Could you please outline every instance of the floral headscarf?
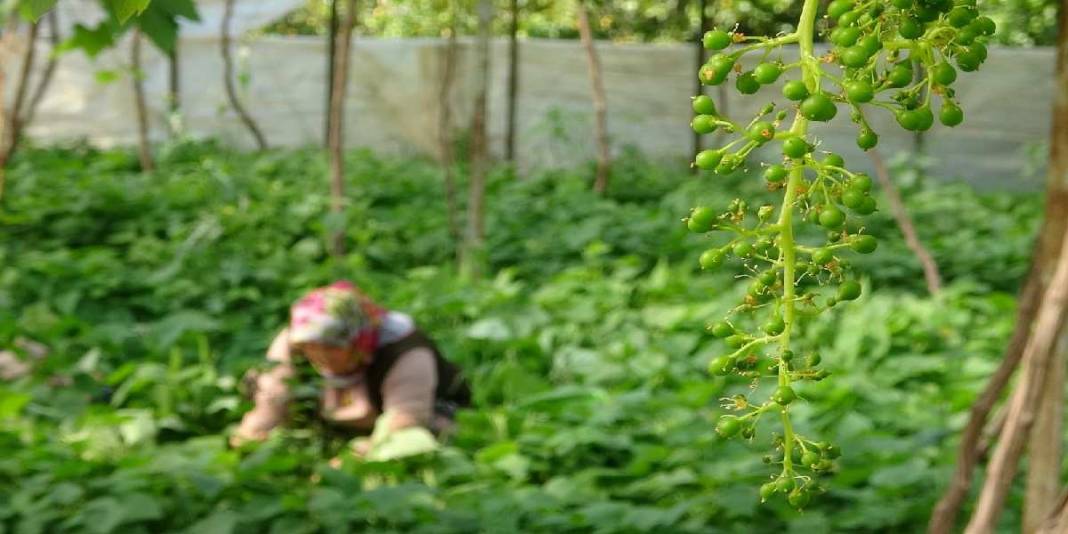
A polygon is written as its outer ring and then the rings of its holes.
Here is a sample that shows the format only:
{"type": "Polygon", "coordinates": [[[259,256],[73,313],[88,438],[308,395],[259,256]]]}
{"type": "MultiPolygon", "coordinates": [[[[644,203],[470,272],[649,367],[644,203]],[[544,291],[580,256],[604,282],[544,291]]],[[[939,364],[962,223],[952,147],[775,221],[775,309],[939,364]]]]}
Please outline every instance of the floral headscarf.
{"type": "Polygon", "coordinates": [[[349,281],[342,280],[328,286],[311,291],[295,303],[291,308],[289,342],[295,344],[313,342],[335,347],[350,347],[365,355],[370,355],[376,347],[378,335],[378,328],[387,310],[378,306],[349,281]]]}

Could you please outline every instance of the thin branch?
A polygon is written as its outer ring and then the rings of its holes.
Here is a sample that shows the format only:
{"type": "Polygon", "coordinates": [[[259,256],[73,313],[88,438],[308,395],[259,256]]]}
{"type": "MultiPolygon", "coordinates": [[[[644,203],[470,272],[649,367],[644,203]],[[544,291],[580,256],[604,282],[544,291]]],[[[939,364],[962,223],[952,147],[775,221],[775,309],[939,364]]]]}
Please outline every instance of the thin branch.
{"type": "Polygon", "coordinates": [[[142,171],[147,172],[153,171],[155,167],[150,150],[149,141],[148,121],[143,84],[143,74],[141,64],[141,44],[142,38],[140,29],[138,28],[133,31],[131,49],[131,62],[132,68],[131,77],[135,96],[136,118],[138,127],[139,155],[142,171]]]}
{"type": "Polygon", "coordinates": [[[31,124],[41,101],[46,93],[54,75],[58,62],[58,49],[60,42],[60,30],[58,22],[58,18],[55,10],[48,11],[49,36],[49,40],[51,47],[46,65],[31,98],[21,119],[23,124],[31,124]]]}
{"type": "Polygon", "coordinates": [[[16,150],[25,123],[22,119],[22,113],[24,109],[30,79],[35,56],[36,40],[39,29],[39,23],[31,23],[18,76],[15,96],[8,119],[8,123],[5,134],[3,153],[0,157],[0,166],[4,166],[16,150]]]}
{"type": "Polygon", "coordinates": [[[580,0],[578,4],[578,24],[580,36],[586,52],[592,92],[592,98],[595,117],[595,138],[598,149],[598,157],[594,191],[602,195],[606,191],[609,169],[609,149],[607,137],[607,120],[605,91],[602,78],[602,71],[599,59],[594,44],[585,1],[580,0]]]}
{"type": "Polygon", "coordinates": [[[920,240],[898,190],[890,177],[887,167],[881,155],[877,149],[870,149],[868,154],[874,166],[876,175],[889,201],[894,218],[905,237],[906,244],[921,263],[929,293],[935,295],[941,290],[942,282],[937,264],[929,252],[920,240]]]}
{"type": "Polygon", "coordinates": [[[221,25],[221,50],[224,67],[224,84],[228,99],[232,107],[253,136],[260,151],[265,150],[268,145],[259,127],[240,101],[237,95],[234,83],[234,72],[231,48],[230,24],[232,19],[235,0],[225,0],[224,9],[224,14],[221,25]]]}
{"type": "Polygon", "coordinates": [[[515,159],[518,89],[519,46],[518,39],[519,13],[518,0],[510,0],[510,12],[511,16],[510,23],[508,86],[506,138],[506,161],[514,163],[515,159]]]}
{"type": "Polygon", "coordinates": [[[457,206],[452,131],[452,109],[451,100],[454,83],[456,66],[456,59],[458,48],[456,19],[455,12],[451,13],[452,21],[443,59],[441,82],[438,98],[439,102],[438,131],[440,155],[444,173],[444,180],[448,226],[449,232],[458,250],[461,237],[457,206]]]}
{"type": "MultiPolygon", "coordinates": [[[[345,18],[337,36],[331,95],[329,141],[331,184],[331,213],[342,214],[344,207],[344,166],[343,143],[344,108],[351,51],[352,32],[356,23],[357,7],[357,0],[347,0],[345,18]]],[[[344,255],[344,231],[336,228],[331,235],[331,251],[336,258],[344,255]]]]}

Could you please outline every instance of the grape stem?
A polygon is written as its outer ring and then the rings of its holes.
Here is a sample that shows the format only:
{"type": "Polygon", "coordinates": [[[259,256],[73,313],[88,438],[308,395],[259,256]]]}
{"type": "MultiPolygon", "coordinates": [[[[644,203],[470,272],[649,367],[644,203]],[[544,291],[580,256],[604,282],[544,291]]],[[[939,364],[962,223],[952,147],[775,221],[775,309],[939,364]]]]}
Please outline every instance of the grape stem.
{"type": "MultiPolygon", "coordinates": [[[[789,350],[791,329],[795,321],[795,274],[796,260],[792,218],[798,190],[804,178],[804,166],[796,165],[791,169],[778,224],[781,231],[780,238],[780,246],[783,266],[783,318],[785,328],[778,338],[783,352],[789,350]]],[[[797,31],[788,37],[796,37],[800,50],[800,59],[803,81],[811,94],[819,93],[819,65],[813,54],[814,30],[818,0],[804,0],[797,31]]],[[[784,429],[783,449],[784,453],[783,461],[784,475],[788,476],[792,475],[792,453],[794,434],[787,405],[780,410],[784,429]]],[[[808,121],[798,111],[790,131],[796,136],[803,137],[807,134],[808,121]]],[[[788,361],[780,360],[779,379],[779,387],[785,387],[790,385],[790,373],[788,361]]]]}

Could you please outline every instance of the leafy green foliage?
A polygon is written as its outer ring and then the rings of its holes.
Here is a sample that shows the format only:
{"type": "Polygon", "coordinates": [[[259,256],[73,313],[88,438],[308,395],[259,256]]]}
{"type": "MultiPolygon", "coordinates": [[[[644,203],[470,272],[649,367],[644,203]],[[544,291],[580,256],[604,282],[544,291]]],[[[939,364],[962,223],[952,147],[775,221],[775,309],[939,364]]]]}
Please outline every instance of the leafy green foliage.
{"type": "MultiPolygon", "coordinates": [[[[791,410],[796,428],[832,439],[841,448],[825,494],[800,514],[779,500],[757,508],[767,467],[748,448],[716,436],[714,412],[748,390],[748,380],[736,376],[705,378],[705,365],[721,343],[702,329],[708,316],[745,293],[730,267],[712,274],[695,270],[693,238],[677,220],[694,199],[719,209],[737,195],[768,195],[749,177],[728,177],[718,192],[682,170],[629,155],[619,162],[609,197],[587,196],[589,172],[546,172],[519,182],[501,171],[490,179],[488,227],[494,276],[482,282],[463,281],[451,270],[440,174],[433,163],[350,154],[348,236],[356,253],[334,264],[323,253],[328,195],[309,185],[326,172],[317,150],[240,155],[206,143],[165,146],[158,174],[142,175],[133,152],[88,149],[27,150],[16,156],[0,221],[0,347],[21,336],[44,342],[52,350],[30,377],[0,384],[0,530],[19,532],[260,532],[364,530],[402,532],[804,532],[919,531],[952,467],[953,435],[1010,333],[1014,305],[1011,293],[1041,209],[1038,196],[979,195],[962,187],[924,186],[908,197],[923,222],[973,224],[975,241],[931,240],[936,257],[962,256],[946,268],[948,287],[940,299],[928,299],[916,284],[918,269],[886,219],[879,250],[896,268],[885,278],[873,270],[859,303],[845,303],[818,317],[795,339],[798,362],[815,353],[834,378],[797,387],[791,410]],[[262,352],[295,295],[339,275],[354,277],[385,304],[411,313],[471,375],[477,406],[461,413],[457,434],[437,451],[373,462],[346,461],[339,470],[326,464],[345,442],[311,425],[295,425],[257,449],[227,450],[224,433],[246,407],[237,378],[244,369],[262,363],[262,352]],[[968,271],[983,260],[1015,269],[968,271]],[[587,219],[595,228],[576,233],[587,219]]],[[[414,436],[386,452],[400,456],[431,447],[414,436]]],[[[772,436],[759,431],[753,439],[770,447],[772,436]]],[[[312,383],[297,396],[315,396],[312,383]]]]}

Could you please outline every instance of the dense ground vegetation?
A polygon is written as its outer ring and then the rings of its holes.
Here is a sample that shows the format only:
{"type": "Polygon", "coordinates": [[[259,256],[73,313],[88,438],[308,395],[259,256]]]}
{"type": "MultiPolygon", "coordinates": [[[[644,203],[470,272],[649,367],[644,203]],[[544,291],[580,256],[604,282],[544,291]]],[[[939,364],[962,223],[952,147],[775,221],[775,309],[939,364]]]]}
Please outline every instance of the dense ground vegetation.
{"type": "Polygon", "coordinates": [[[739,176],[695,178],[684,169],[626,154],[617,162],[607,198],[589,192],[591,169],[540,171],[520,181],[503,168],[490,178],[488,225],[489,278],[465,282],[454,274],[439,169],[428,162],[349,154],[351,205],[345,219],[326,217],[325,165],[316,151],[236,154],[205,143],[166,146],[157,174],[139,174],[133,153],[75,148],[25,151],[13,164],[10,193],[0,214],[0,348],[36,340],[51,350],[28,377],[0,384],[0,532],[150,532],[191,527],[197,532],[266,531],[291,532],[373,528],[377,532],[553,531],[558,532],[918,532],[952,467],[954,433],[1005,344],[1041,205],[1038,195],[979,194],[965,186],[917,182],[907,193],[909,206],[949,285],[939,298],[926,296],[919,268],[886,215],[874,215],[869,229],[883,244],[857,271],[869,274],[865,296],[820,316],[799,341],[820,354],[834,379],[802,386],[794,424],[839,442],[843,451],[824,494],[802,513],[779,501],[759,506],[756,490],[768,470],[747,445],[719,440],[712,428],[721,403],[748,386],[743,379],[708,377],[706,363],[724,348],[703,327],[744,293],[743,272],[701,273],[695,258],[704,247],[680,222],[695,201],[722,208],[735,196],[760,197],[760,178],[739,176]],[[245,408],[237,377],[257,363],[291,300],[304,290],[339,276],[354,278],[388,306],[412,312],[473,378],[477,407],[463,413],[458,434],[439,452],[400,460],[327,467],[342,441],[313,425],[289,430],[254,451],[229,451],[223,435],[245,408]],[[354,252],[338,262],[326,257],[322,238],[336,227],[344,227],[354,252]]]}

